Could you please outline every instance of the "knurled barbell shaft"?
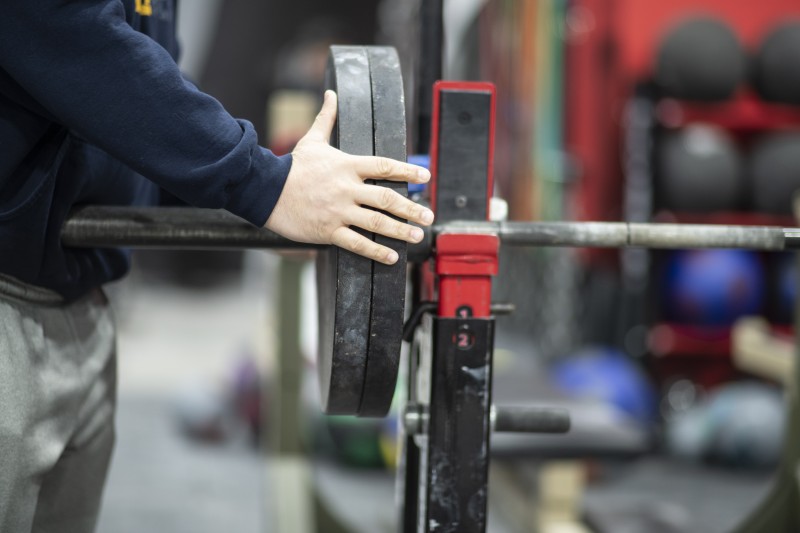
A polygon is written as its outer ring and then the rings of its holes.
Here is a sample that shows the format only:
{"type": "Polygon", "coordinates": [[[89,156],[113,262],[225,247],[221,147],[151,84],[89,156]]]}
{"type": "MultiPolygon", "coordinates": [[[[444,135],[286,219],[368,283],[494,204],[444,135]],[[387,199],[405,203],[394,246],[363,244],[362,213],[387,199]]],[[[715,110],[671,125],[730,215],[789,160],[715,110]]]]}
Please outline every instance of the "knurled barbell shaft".
{"type": "MultiPolygon", "coordinates": [[[[208,249],[272,248],[277,249],[308,249],[320,246],[292,241],[265,229],[258,229],[226,211],[190,208],[172,208],[88,206],[74,211],[65,223],[62,232],[62,241],[66,247],[110,247],[208,249]]],[[[614,222],[456,222],[433,227],[433,233],[489,233],[498,235],[504,245],[523,246],[597,247],[602,248],[639,247],[670,249],[697,248],[737,248],[770,251],[800,249],[800,228],[782,228],[776,227],[674,224],[649,224],[614,222]]]]}
{"type": "Polygon", "coordinates": [[[304,249],[316,247],[314,245],[292,241],[269,230],[256,228],[247,222],[223,210],[170,207],[142,207],[86,206],[76,210],[68,217],[62,229],[62,243],[69,247],[113,247],[191,249],[240,249],[249,248],[304,249]]]}

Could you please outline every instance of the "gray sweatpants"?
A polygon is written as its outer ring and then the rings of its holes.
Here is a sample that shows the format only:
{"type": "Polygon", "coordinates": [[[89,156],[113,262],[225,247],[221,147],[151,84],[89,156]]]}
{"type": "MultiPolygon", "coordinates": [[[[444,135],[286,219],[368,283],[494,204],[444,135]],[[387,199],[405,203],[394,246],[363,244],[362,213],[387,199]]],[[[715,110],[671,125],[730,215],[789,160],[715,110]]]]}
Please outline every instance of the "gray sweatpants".
{"type": "Polygon", "coordinates": [[[113,418],[115,409],[116,381],[115,329],[108,303],[102,291],[97,290],[76,302],[65,305],[55,293],[24,285],[11,278],[0,276],[0,533],[88,533],[94,531],[114,440],[113,418]]]}

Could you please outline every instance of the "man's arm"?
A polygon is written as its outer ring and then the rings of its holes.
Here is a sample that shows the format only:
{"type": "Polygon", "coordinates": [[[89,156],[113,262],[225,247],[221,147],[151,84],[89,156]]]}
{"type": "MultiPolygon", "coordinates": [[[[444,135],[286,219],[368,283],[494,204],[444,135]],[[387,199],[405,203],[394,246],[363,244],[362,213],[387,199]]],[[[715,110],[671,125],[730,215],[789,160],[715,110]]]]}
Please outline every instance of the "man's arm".
{"type": "Polygon", "coordinates": [[[224,208],[259,226],[269,220],[269,227],[293,239],[314,242],[332,242],[381,261],[392,262],[388,249],[379,249],[348,233],[350,224],[413,241],[412,228],[374,215],[368,221],[358,204],[385,208],[395,214],[423,224],[431,214],[399,196],[391,197],[362,182],[369,177],[426,182],[428,174],[417,175],[414,166],[372,158],[358,158],[336,151],[320,138],[335,118],[335,99],[330,99],[317,122],[292,156],[278,157],[258,145],[253,125],[233,119],[216,100],[186,83],[170,55],[153,40],[131,28],[125,21],[123,4],[118,0],[29,0],[5,3],[0,18],[0,66],[60,122],[184,200],[198,207],[224,208]]]}
{"type": "Polygon", "coordinates": [[[233,120],[217,101],[185,83],[177,66],[167,52],[153,40],[134,30],[126,23],[123,5],[119,0],[27,0],[4,3],[0,24],[0,66],[58,120],[110,154],[191,204],[202,207],[226,208],[255,224],[263,224],[279,196],[291,163],[290,158],[279,158],[257,146],[256,135],[250,124],[233,120]]]}

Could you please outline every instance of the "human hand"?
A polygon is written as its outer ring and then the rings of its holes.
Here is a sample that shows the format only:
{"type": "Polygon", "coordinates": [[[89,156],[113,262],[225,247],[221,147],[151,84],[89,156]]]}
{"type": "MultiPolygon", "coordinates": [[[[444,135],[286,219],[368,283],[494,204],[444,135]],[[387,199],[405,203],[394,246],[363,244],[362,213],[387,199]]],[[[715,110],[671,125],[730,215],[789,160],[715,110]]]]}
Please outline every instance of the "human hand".
{"type": "Polygon", "coordinates": [[[322,108],[309,131],[298,143],[293,152],[293,162],[282,193],[266,225],[268,229],[296,241],[320,244],[332,244],[385,264],[394,264],[398,259],[397,252],[379,244],[349,228],[354,225],[371,232],[412,243],[422,241],[423,231],[418,227],[403,223],[385,214],[363,206],[379,209],[424,226],[431,225],[434,217],[432,211],[385,187],[363,183],[367,179],[374,179],[423,183],[429,181],[430,173],[423,168],[382,157],[348,155],[330,146],[328,142],[336,119],[337,97],[333,91],[326,91],[322,108]]]}

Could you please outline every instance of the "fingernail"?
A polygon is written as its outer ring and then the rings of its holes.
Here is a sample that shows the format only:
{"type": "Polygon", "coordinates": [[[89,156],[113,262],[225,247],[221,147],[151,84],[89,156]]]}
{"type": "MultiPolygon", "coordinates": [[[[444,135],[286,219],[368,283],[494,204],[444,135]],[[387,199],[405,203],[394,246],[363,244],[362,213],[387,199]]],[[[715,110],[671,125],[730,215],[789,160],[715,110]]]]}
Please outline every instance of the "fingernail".
{"type": "Polygon", "coordinates": [[[399,258],[398,254],[396,251],[392,251],[387,254],[386,258],[388,262],[388,263],[393,264],[397,262],[399,258]]]}
{"type": "Polygon", "coordinates": [[[429,224],[433,223],[434,219],[434,215],[432,211],[425,209],[420,217],[423,224],[429,224]]]}
{"type": "Polygon", "coordinates": [[[423,229],[419,228],[413,228],[411,231],[411,237],[415,242],[419,242],[423,239],[424,235],[423,229]]]}
{"type": "Polygon", "coordinates": [[[419,167],[417,170],[417,175],[420,181],[426,182],[430,180],[430,172],[426,169],[419,167]]]}

